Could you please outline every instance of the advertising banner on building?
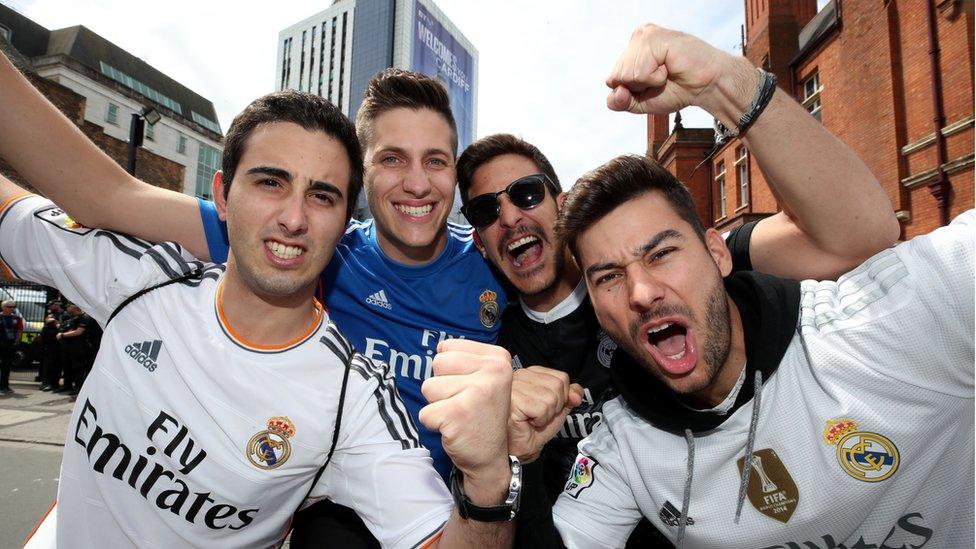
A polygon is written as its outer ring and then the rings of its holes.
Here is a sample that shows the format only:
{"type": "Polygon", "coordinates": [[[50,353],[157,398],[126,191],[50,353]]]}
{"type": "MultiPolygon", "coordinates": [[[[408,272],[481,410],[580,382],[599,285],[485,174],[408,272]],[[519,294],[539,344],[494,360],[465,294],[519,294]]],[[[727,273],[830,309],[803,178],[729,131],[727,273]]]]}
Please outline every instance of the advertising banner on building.
{"type": "Polygon", "coordinates": [[[445,85],[449,92],[452,110],[458,127],[459,152],[473,141],[474,110],[474,64],[473,57],[453,35],[423,6],[419,2],[415,2],[416,7],[413,50],[412,55],[412,70],[438,78],[445,85]]]}

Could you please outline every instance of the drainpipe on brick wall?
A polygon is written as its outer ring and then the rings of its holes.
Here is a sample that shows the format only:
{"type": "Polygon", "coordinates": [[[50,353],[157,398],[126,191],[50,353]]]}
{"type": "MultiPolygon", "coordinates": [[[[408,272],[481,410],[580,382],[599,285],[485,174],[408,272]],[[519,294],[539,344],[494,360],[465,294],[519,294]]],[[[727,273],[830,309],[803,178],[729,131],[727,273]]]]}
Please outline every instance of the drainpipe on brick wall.
{"type": "Polygon", "coordinates": [[[943,227],[949,223],[949,202],[951,190],[951,185],[942,166],[947,162],[946,139],[942,132],[945,122],[941,84],[941,76],[939,60],[940,49],[938,44],[936,15],[933,0],[926,0],[927,8],[926,12],[927,18],[931,71],[932,97],[933,101],[936,149],[937,153],[936,180],[929,184],[929,188],[939,207],[940,217],[940,223],[943,227]]]}

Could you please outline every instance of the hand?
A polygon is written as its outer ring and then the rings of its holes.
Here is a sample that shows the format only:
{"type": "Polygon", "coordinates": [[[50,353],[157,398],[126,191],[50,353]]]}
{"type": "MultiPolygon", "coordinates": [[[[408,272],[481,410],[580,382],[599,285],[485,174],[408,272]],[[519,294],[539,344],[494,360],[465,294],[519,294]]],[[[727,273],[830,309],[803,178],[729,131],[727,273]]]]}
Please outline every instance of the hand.
{"type": "Polygon", "coordinates": [[[422,392],[430,403],[419,411],[419,419],[426,426],[441,433],[443,446],[448,455],[464,475],[465,494],[476,503],[494,505],[500,503],[489,496],[478,498],[477,493],[483,487],[487,493],[504,496],[509,477],[507,428],[511,396],[512,377],[511,358],[508,352],[499,347],[462,339],[450,339],[441,342],[432,364],[434,375],[423,383],[422,392]]]}
{"type": "Polygon", "coordinates": [[[579,384],[570,384],[568,373],[539,366],[533,366],[525,369],[516,370],[513,375],[511,412],[509,422],[509,453],[515,455],[524,463],[534,461],[539,455],[543,447],[561,428],[569,411],[582,403],[583,390],[579,384]]]}
{"type": "Polygon", "coordinates": [[[61,340],[62,338],[63,333],[58,333],[56,336],[56,340],[61,340]]]}
{"type": "Polygon", "coordinates": [[[728,122],[735,122],[741,114],[726,104],[730,93],[741,103],[743,98],[746,106],[754,95],[759,75],[744,58],[737,57],[717,49],[696,37],[650,24],[645,24],[635,30],[628,46],[618,59],[605,84],[612,89],[607,101],[611,110],[648,114],[662,114],[674,112],[688,106],[699,106],[728,122]]]}

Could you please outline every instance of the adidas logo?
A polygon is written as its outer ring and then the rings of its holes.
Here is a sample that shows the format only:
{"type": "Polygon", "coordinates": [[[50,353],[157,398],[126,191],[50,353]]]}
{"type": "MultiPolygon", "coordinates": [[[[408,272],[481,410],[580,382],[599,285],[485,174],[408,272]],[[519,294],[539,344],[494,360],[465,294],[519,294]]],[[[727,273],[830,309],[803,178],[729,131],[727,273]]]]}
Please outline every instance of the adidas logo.
{"type": "Polygon", "coordinates": [[[388,300],[385,294],[385,290],[380,290],[366,298],[366,302],[370,304],[384,308],[390,310],[392,309],[392,306],[388,300]]]}
{"type": "Polygon", "coordinates": [[[145,341],[141,343],[136,343],[130,344],[125,347],[125,352],[137,362],[150,372],[152,372],[156,369],[157,365],[156,361],[158,357],[162,344],[162,340],[155,340],[151,341],[145,341]]]}
{"type": "MultiPolygon", "coordinates": [[[[680,515],[680,510],[675,507],[671,502],[666,500],[664,506],[660,509],[659,516],[662,521],[669,526],[675,527],[679,525],[680,515]]],[[[695,524],[694,519],[690,517],[686,517],[686,527],[695,524]]]]}

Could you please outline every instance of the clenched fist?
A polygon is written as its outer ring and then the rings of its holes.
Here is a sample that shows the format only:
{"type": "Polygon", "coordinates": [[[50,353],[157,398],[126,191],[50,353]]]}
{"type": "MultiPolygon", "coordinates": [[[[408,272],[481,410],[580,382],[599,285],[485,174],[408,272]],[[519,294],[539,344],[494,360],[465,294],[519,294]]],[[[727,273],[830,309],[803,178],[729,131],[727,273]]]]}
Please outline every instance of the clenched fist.
{"type": "Polygon", "coordinates": [[[644,114],[661,114],[675,112],[687,106],[699,106],[728,125],[736,122],[755,93],[759,78],[758,73],[745,58],[726,53],[693,36],[651,24],[645,24],[635,30],[627,47],[618,59],[606,81],[611,90],[607,102],[609,109],[644,114]]]}
{"type": "Polygon", "coordinates": [[[511,358],[508,352],[499,347],[462,339],[450,339],[441,342],[432,364],[434,375],[423,383],[422,392],[430,403],[419,411],[419,419],[427,428],[441,432],[444,450],[465,476],[465,492],[475,502],[476,496],[468,491],[474,484],[506,486],[510,476],[507,426],[509,420],[512,380],[511,358]]]}
{"type": "Polygon", "coordinates": [[[582,403],[582,388],[577,384],[570,384],[569,377],[565,372],[538,366],[515,370],[513,377],[511,415],[509,422],[509,452],[518,457],[524,464],[537,458],[542,448],[561,428],[568,412],[582,403]]]}

